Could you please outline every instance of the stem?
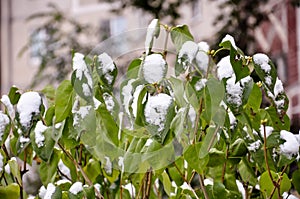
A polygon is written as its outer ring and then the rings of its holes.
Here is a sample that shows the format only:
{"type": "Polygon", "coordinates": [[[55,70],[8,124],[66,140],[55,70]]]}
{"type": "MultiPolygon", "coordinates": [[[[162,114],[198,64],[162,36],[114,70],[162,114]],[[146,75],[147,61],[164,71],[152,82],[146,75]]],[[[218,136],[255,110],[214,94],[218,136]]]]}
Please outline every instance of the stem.
{"type": "Polygon", "coordinates": [[[224,180],[224,179],[226,171],[227,161],[229,153],[229,145],[227,145],[226,154],[226,159],[223,166],[222,173],[222,177],[221,180],[223,184],[224,180]]]}
{"type": "Polygon", "coordinates": [[[92,182],[88,177],[85,172],[84,172],[82,168],[78,163],[66,149],[64,149],[64,148],[58,141],[58,145],[67,156],[74,164],[80,172],[82,175],[84,179],[88,184],[89,186],[93,186],[94,188],[94,190],[98,199],[104,199],[104,198],[101,194],[94,186],[92,182]]]}
{"type": "Polygon", "coordinates": [[[209,199],[209,197],[206,190],[204,183],[203,178],[201,174],[199,174],[199,177],[200,187],[204,195],[204,197],[205,199],[209,199]]]}
{"type": "Polygon", "coordinates": [[[173,164],[174,165],[176,169],[179,173],[183,180],[189,184],[188,180],[186,179],[184,175],[180,170],[174,161],[173,164]]]}
{"type": "Polygon", "coordinates": [[[210,150],[214,142],[218,131],[220,127],[218,126],[217,126],[214,132],[212,139],[211,138],[208,148],[208,152],[210,150]]]}
{"type": "Polygon", "coordinates": [[[284,169],[283,169],[279,178],[275,183],[276,183],[276,184],[273,189],[270,195],[270,198],[272,198],[277,188],[278,190],[279,198],[283,198],[280,196],[280,183],[282,179],[282,177],[286,170],[288,166],[289,165],[285,165],[284,169]]]}
{"type": "Polygon", "coordinates": [[[195,121],[194,122],[194,129],[193,136],[194,134],[193,143],[194,145],[197,139],[196,138],[196,137],[199,125],[200,116],[202,112],[203,100],[202,96],[199,103],[200,104],[196,117],[195,121]]]}
{"type": "Polygon", "coordinates": [[[166,31],[166,37],[164,43],[164,48],[163,53],[162,53],[165,59],[166,59],[167,53],[167,48],[168,40],[170,32],[169,27],[168,26],[164,26],[166,31]]]}
{"type": "Polygon", "coordinates": [[[266,167],[270,178],[275,187],[277,186],[276,183],[273,178],[271,172],[268,161],[267,156],[267,146],[266,131],[265,124],[263,124],[264,136],[264,158],[266,163],[266,167]]]}
{"type": "Polygon", "coordinates": [[[151,170],[147,172],[147,183],[145,195],[145,199],[148,199],[150,196],[151,180],[152,178],[152,169],[149,169],[151,170]]]}

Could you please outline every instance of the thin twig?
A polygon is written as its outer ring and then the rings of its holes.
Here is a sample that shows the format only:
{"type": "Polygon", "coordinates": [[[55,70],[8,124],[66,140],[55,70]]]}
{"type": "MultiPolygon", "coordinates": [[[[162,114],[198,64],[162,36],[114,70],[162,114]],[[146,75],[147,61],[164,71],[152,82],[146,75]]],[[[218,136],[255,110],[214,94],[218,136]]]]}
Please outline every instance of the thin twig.
{"type": "Polygon", "coordinates": [[[277,188],[278,188],[278,192],[280,196],[280,183],[282,179],[283,175],[285,172],[288,166],[289,165],[285,165],[284,169],[282,170],[281,174],[276,182],[276,187],[275,185],[270,195],[270,198],[272,198],[277,188]]]}
{"type": "Polygon", "coordinates": [[[199,177],[200,187],[204,195],[204,197],[205,199],[209,199],[209,197],[206,190],[204,183],[203,178],[201,174],[199,174],[199,177]]]}
{"type": "Polygon", "coordinates": [[[85,180],[88,184],[89,186],[93,186],[96,194],[97,198],[101,199],[105,199],[104,198],[98,190],[94,186],[92,182],[88,177],[85,172],[84,172],[82,168],[78,163],[72,156],[69,152],[65,150],[63,146],[58,142],[58,145],[67,156],[74,164],[80,172],[85,180]]]}

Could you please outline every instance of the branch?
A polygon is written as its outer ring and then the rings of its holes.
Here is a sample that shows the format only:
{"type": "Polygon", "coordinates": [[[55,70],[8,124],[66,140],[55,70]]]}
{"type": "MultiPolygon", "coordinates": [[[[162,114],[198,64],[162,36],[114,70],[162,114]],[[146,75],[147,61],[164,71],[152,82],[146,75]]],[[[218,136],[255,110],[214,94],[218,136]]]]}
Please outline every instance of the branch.
{"type": "Polygon", "coordinates": [[[78,163],[72,156],[69,152],[65,150],[63,146],[58,142],[58,145],[67,156],[74,164],[75,165],[82,175],[84,179],[88,184],[89,186],[93,186],[94,188],[94,190],[96,194],[97,198],[101,199],[105,199],[104,198],[101,194],[94,186],[92,182],[88,177],[85,172],[84,172],[82,168],[78,163]]]}

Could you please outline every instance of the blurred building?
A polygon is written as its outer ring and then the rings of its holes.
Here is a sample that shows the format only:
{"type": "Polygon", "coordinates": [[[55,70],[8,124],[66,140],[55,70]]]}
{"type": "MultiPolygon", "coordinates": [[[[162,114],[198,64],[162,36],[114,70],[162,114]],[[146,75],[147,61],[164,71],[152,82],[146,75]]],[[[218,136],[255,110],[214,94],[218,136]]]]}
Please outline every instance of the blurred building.
{"type": "MultiPolygon", "coordinates": [[[[112,4],[100,2],[99,0],[66,0],[62,1],[58,0],[1,0],[1,89],[1,93],[7,93],[9,88],[13,85],[23,88],[27,88],[37,69],[40,59],[36,56],[38,52],[47,47],[40,43],[31,47],[23,56],[17,56],[28,41],[32,30],[43,23],[43,20],[37,20],[25,21],[30,16],[38,12],[49,11],[48,3],[53,3],[68,16],[72,17],[79,22],[84,24],[88,23],[95,27],[100,27],[98,42],[94,40],[95,48],[101,39],[111,37],[115,40],[122,39],[121,37],[113,37],[125,31],[135,39],[140,36],[140,45],[135,41],[130,42],[132,46],[124,46],[124,37],[122,42],[117,42],[123,45],[113,49],[113,53],[120,50],[119,54],[123,54],[135,48],[143,46],[145,37],[145,29],[152,18],[148,15],[137,9],[131,8],[126,8],[121,15],[117,15],[111,12],[111,9],[119,7],[118,2],[112,4]]],[[[178,22],[183,23],[196,28],[193,30],[201,30],[194,33],[198,39],[208,38],[216,32],[213,24],[214,16],[217,14],[216,3],[206,0],[200,0],[194,4],[193,7],[187,6],[182,8],[183,18],[178,22]]],[[[34,40],[41,40],[46,36],[43,33],[34,35],[34,40]]],[[[112,43],[117,43],[110,40],[102,45],[106,45],[106,48],[111,47],[112,43]]],[[[89,39],[87,42],[91,42],[89,39]]]]}
{"type": "Polygon", "coordinates": [[[276,64],[279,78],[283,81],[290,103],[288,113],[292,120],[292,131],[294,129],[298,131],[300,127],[300,8],[293,6],[285,0],[273,0],[266,7],[262,8],[268,13],[268,21],[264,22],[260,27],[255,30],[255,34],[257,42],[258,49],[263,52],[267,53],[276,64]]]}

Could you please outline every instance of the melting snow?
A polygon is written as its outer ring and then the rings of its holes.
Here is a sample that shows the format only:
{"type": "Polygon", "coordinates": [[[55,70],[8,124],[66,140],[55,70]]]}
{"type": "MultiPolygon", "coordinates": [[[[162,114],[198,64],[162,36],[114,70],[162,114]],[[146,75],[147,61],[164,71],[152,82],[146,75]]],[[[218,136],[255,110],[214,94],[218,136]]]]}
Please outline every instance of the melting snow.
{"type": "Polygon", "coordinates": [[[237,47],[235,43],[234,39],[231,35],[227,34],[222,40],[221,43],[228,41],[229,41],[234,49],[237,50],[237,47]]]}
{"type": "Polygon", "coordinates": [[[166,62],[161,54],[152,54],[145,57],[142,67],[143,76],[147,83],[153,83],[158,82],[164,78],[167,70],[166,62]]]}
{"type": "Polygon", "coordinates": [[[88,84],[84,83],[82,85],[83,94],[86,96],[91,96],[92,95],[91,90],[88,84]]]}
{"type": "Polygon", "coordinates": [[[123,103],[125,110],[125,112],[129,115],[131,115],[129,110],[129,106],[131,101],[133,98],[132,94],[133,88],[132,83],[136,80],[134,79],[130,79],[127,83],[122,89],[121,93],[123,97],[123,103]]]}
{"type": "Polygon", "coordinates": [[[80,120],[80,119],[84,119],[89,113],[89,112],[92,108],[93,107],[89,105],[87,106],[83,106],[78,109],[80,110],[72,110],[72,112],[74,115],[73,122],[73,126],[75,126],[79,124],[80,120]]]}
{"type": "Polygon", "coordinates": [[[233,76],[227,80],[226,89],[226,99],[229,104],[232,104],[238,107],[241,106],[242,102],[242,99],[243,89],[240,84],[240,82],[235,83],[235,76],[233,76]]]}
{"type": "Polygon", "coordinates": [[[26,128],[29,128],[31,124],[32,117],[39,114],[40,112],[40,108],[42,101],[41,97],[40,96],[37,92],[25,92],[27,93],[22,94],[17,105],[17,112],[18,110],[21,125],[26,128]]]}
{"type": "Polygon", "coordinates": [[[271,66],[269,64],[269,60],[270,60],[268,56],[262,53],[258,53],[254,55],[253,58],[254,63],[260,66],[262,70],[266,73],[269,73],[271,70],[271,66]]]}
{"type": "Polygon", "coordinates": [[[281,130],[280,133],[280,138],[284,139],[285,141],[284,143],[280,145],[281,152],[289,158],[290,158],[294,155],[298,154],[299,152],[300,142],[299,144],[298,138],[297,140],[298,135],[295,135],[290,132],[289,132],[285,130],[281,130]]]}
{"type": "Polygon", "coordinates": [[[112,59],[108,54],[104,53],[103,53],[98,56],[98,60],[100,64],[101,65],[97,68],[102,71],[102,73],[109,84],[111,84],[113,80],[113,76],[109,74],[114,71],[116,68],[112,59]]]}
{"type": "Polygon", "coordinates": [[[184,65],[191,64],[196,56],[197,52],[198,52],[199,48],[198,44],[192,41],[186,41],[182,46],[179,52],[178,57],[178,63],[184,65]],[[183,63],[181,62],[185,59],[186,59],[183,63]]]}
{"type": "Polygon", "coordinates": [[[39,197],[43,199],[51,199],[53,194],[54,194],[56,187],[51,183],[50,182],[47,186],[47,190],[45,187],[46,186],[42,186],[39,191],[39,197]]]}
{"type": "Polygon", "coordinates": [[[83,191],[83,186],[82,182],[76,182],[70,187],[69,191],[73,194],[76,195],[80,192],[83,191]]]}
{"type": "Polygon", "coordinates": [[[281,79],[280,81],[278,77],[277,76],[276,82],[274,88],[274,94],[276,99],[278,95],[284,93],[284,90],[283,85],[281,79]]]}
{"type": "Polygon", "coordinates": [[[135,186],[134,188],[133,184],[129,183],[125,185],[123,185],[123,186],[124,189],[128,190],[129,193],[131,198],[134,198],[136,193],[135,186]]]}
{"type": "Polygon", "coordinates": [[[112,96],[107,93],[104,93],[103,96],[106,106],[107,110],[110,112],[112,112],[115,105],[114,101],[112,96]]]}
{"type": "MultiPolygon", "coordinates": [[[[274,130],[274,128],[270,126],[265,126],[266,133],[266,137],[267,137],[272,134],[273,130],[274,130]]],[[[264,127],[262,124],[259,129],[260,130],[260,134],[263,138],[264,136],[264,127]]]]}
{"type": "Polygon", "coordinates": [[[109,157],[105,156],[104,159],[105,157],[106,163],[104,167],[105,170],[108,175],[111,175],[112,173],[112,164],[109,157]]]}
{"type": "Polygon", "coordinates": [[[159,95],[149,97],[147,104],[146,102],[145,110],[145,114],[146,122],[148,122],[150,124],[158,126],[158,131],[162,131],[164,128],[166,117],[168,110],[173,101],[173,99],[168,95],[163,93],[157,94],[159,95]]]}
{"type": "Polygon", "coordinates": [[[232,70],[232,66],[230,62],[230,58],[231,57],[227,56],[223,58],[218,62],[217,67],[217,75],[220,81],[221,80],[224,78],[228,78],[231,77],[234,73],[233,68],[232,70]]]}
{"type": "Polygon", "coordinates": [[[76,78],[79,78],[77,79],[82,80],[82,77],[85,76],[87,80],[87,84],[92,88],[93,83],[92,82],[92,78],[90,74],[87,66],[84,60],[84,55],[80,53],[75,53],[73,59],[73,68],[74,72],[76,69],[76,78]]]}
{"type": "Polygon", "coordinates": [[[260,140],[258,140],[252,143],[247,147],[249,151],[253,151],[254,152],[258,150],[261,146],[261,144],[262,144],[260,140]]]}
{"type": "Polygon", "coordinates": [[[145,46],[146,54],[148,55],[150,50],[150,46],[153,40],[153,38],[157,33],[157,28],[156,28],[159,24],[159,23],[158,19],[153,19],[149,25],[147,29],[147,33],[145,42],[145,46]]]}
{"type": "MultiPolygon", "coordinates": [[[[60,160],[58,164],[58,169],[66,176],[70,179],[71,179],[71,173],[69,168],[65,165],[61,159],[60,160]]],[[[65,178],[64,175],[63,178],[65,178]]]]}
{"type": "Polygon", "coordinates": [[[0,112],[0,141],[1,141],[6,127],[9,123],[10,121],[7,115],[1,112],[3,111],[0,111],[0,112]]]}
{"type": "Polygon", "coordinates": [[[121,169],[121,172],[124,172],[124,157],[119,156],[121,157],[117,158],[119,159],[118,161],[118,165],[121,169]]]}
{"type": "Polygon", "coordinates": [[[44,125],[43,125],[42,121],[38,121],[35,128],[34,133],[35,131],[35,141],[38,147],[39,148],[43,146],[44,146],[44,144],[45,138],[44,133],[47,129],[48,127],[44,125]]]}
{"type": "Polygon", "coordinates": [[[12,105],[10,100],[8,96],[7,95],[3,95],[1,99],[1,101],[5,106],[6,107],[8,112],[11,117],[14,117],[14,110],[13,105],[12,105]]]}

